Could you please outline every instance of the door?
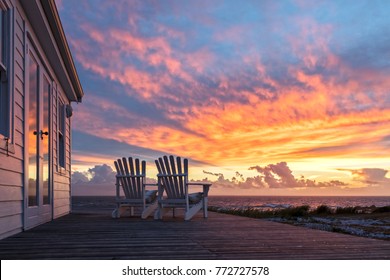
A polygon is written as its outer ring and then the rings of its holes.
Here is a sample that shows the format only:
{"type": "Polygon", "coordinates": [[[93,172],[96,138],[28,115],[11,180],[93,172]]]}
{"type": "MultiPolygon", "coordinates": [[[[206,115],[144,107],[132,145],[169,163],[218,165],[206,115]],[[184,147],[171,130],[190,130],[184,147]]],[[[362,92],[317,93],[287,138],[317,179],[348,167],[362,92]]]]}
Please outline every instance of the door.
{"type": "Polygon", "coordinates": [[[26,187],[27,185],[25,204],[25,229],[29,228],[48,221],[52,219],[52,192],[50,171],[50,111],[51,81],[48,77],[42,64],[33,49],[28,48],[27,59],[26,78],[26,110],[28,123],[26,129],[26,150],[27,154],[26,167],[26,187]]]}

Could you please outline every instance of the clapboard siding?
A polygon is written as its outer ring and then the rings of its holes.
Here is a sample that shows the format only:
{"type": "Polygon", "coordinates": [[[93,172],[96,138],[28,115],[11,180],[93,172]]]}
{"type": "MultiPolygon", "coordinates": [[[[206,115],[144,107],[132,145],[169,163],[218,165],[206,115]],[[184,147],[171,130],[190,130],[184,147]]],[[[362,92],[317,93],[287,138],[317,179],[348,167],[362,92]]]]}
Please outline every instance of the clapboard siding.
{"type": "Polygon", "coordinates": [[[17,78],[15,78],[15,84],[14,99],[15,105],[19,106],[22,108],[24,108],[24,96],[22,92],[23,92],[23,84],[21,80],[17,78]]]}
{"type": "Polygon", "coordinates": [[[56,201],[55,207],[61,207],[65,205],[69,204],[69,202],[70,196],[69,191],[56,191],[54,194],[54,199],[55,197],[56,201]]]}
{"type": "MultiPolygon", "coordinates": [[[[23,133],[24,129],[24,123],[22,118],[16,115],[15,114],[14,124],[15,130],[16,130],[21,133],[23,133]]],[[[18,110],[23,110],[19,105],[15,105],[15,111],[18,110]]]]}
{"type": "MultiPolygon", "coordinates": [[[[24,81],[24,73],[23,68],[22,68],[18,65],[16,63],[14,71],[15,73],[15,80],[24,81]]],[[[24,92],[22,87],[18,88],[17,88],[20,92],[24,92]]]]}
{"type": "Polygon", "coordinates": [[[0,213],[4,214],[2,215],[5,216],[11,216],[19,214],[22,214],[23,207],[21,201],[5,201],[0,204],[0,213]]]}
{"type": "Polygon", "coordinates": [[[22,231],[22,215],[18,214],[16,215],[1,217],[0,218],[0,237],[4,238],[11,235],[16,233],[22,231]]]}
{"type": "MultiPolygon", "coordinates": [[[[14,109],[15,117],[18,117],[19,119],[23,119],[23,111],[24,111],[23,109],[19,104],[15,104],[14,109]]],[[[17,128],[20,130],[22,130],[22,128],[20,127],[17,128]]]]}
{"type": "Polygon", "coordinates": [[[66,200],[63,206],[56,206],[54,209],[53,218],[57,218],[68,214],[70,213],[70,199],[66,200]]]}
{"type": "Polygon", "coordinates": [[[70,186],[69,188],[69,183],[61,183],[55,182],[54,185],[54,190],[57,192],[68,192],[69,194],[70,186]]]}
{"type": "Polygon", "coordinates": [[[1,202],[8,201],[22,201],[23,199],[23,195],[22,188],[18,186],[0,185],[0,200],[1,202]]]}
{"type": "Polygon", "coordinates": [[[1,185],[6,186],[22,186],[23,177],[21,173],[19,171],[17,172],[10,171],[8,170],[0,169],[0,178],[2,178],[1,181],[1,185]]]}
{"type": "MultiPolygon", "coordinates": [[[[56,189],[56,191],[54,193],[54,198],[56,201],[56,206],[62,206],[63,204],[63,200],[65,199],[69,199],[70,196],[69,189],[70,188],[62,190],[56,189]]],[[[68,202],[69,204],[69,201],[68,202]]]]}
{"type": "Polygon", "coordinates": [[[14,94],[13,99],[13,126],[14,128],[13,133],[14,153],[4,158],[0,154],[0,233],[0,239],[22,231],[23,223],[23,182],[24,178],[23,174],[24,142],[23,140],[24,136],[24,33],[23,28],[24,24],[18,10],[14,8],[14,21],[13,25],[14,34],[11,34],[10,38],[13,38],[13,57],[14,61],[13,66],[13,84],[11,90],[14,94]]]}
{"type": "Polygon", "coordinates": [[[54,182],[60,185],[60,184],[67,185],[69,186],[70,182],[69,176],[66,176],[66,174],[62,175],[61,175],[58,173],[54,175],[54,182]]]}
{"type": "MultiPolygon", "coordinates": [[[[22,166],[22,162],[18,159],[13,157],[12,153],[10,156],[4,156],[4,159],[1,159],[0,162],[0,173],[1,171],[5,172],[10,171],[16,173],[14,172],[19,172],[21,175],[22,166]]],[[[2,179],[0,182],[2,182],[4,178],[7,174],[2,173],[3,176],[0,176],[2,179]]]]}
{"type": "Polygon", "coordinates": [[[18,143],[19,145],[23,145],[24,142],[23,139],[24,136],[23,133],[18,130],[15,130],[14,133],[14,139],[15,143],[18,143]]]}
{"type": "Polygon", "coordinates": [[[56,191],[55,194],[57,197],[55,198],[55,202],[53,210],[54,213],[53,214],[54,218],[65,215],[70,213],[70,201],[71,203],[70,195],[69,191],[65,192],[56,191]]]}
{"type": "Polygon", "coordinates": [[[57,104],[58,104],[57,92],[57,88],[55,87],[52,93],[53,93],[52,100],[52,109],[53,107],[52,114],[52,129],[53,127],[52,139],[53,143],[52,148],[53,154],[52,152],[53,158],[53,168],[56,172],[58,168],[58,159],[57,155],[58,151],[57,147],[58,143],[57,144],[57,139],[58,125],[57,127],[58,117],[57,108],[58,108],[57,104]]]}
{"type": "MultiPolygon", "coordinates": [[[[61,172],[55,172],[54,179],[54,217],[62,216],[70,212],[70,197],[71,193],[70,186],[70,170],[71,166],[70,164],[71,160],[70,141],[70,122],[68,118],[65,118],[65,169],[58,167],[58,149],[57,144],[58,135],[56,132],[53,138],[53,157],[54,165],[56,166],[54,170],[58,170],[61,172]]],[[[58,87],[55,94],[57,94],[55,102],[53,102],[56,106],[54,111],[56,116],[53,116],[53,126],[58,132],[59,126],[59,105],[60,103],[56,101],[60,99],[63,104],[67,104],[65,96],[61,87],[58,87]]]]}
{"type": "Polygon", "coordinates": [[[15,56],[15,62],[19,68],[23,70],[24,61],[23,52],[24,47],[22,42],[19,40],[15,40],[15,49],[16,47],[15,56]]]}
{"type": "Polygon", "coordinates": [[[19,9],[19,6],[16,6],[15,9],[15,29],[16,29],[20,28],[18,29],[22,32],[17,32],[16,30],[16,34],[19,35],[21,40],[23,41],[24,36],[24,21],[22,17],[21,13],[19,9]]]}

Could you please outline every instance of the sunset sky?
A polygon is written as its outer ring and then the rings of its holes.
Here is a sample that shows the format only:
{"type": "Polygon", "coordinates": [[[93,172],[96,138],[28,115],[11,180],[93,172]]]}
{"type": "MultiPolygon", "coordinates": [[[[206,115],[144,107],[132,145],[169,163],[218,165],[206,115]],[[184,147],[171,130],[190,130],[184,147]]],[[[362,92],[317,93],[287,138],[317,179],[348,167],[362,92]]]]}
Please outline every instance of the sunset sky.
{"type": "Polygon", "coordinates": [[[56,0],[58,9],[85,93],[82,104],[74,104],[72,156],[73,183],[94,186],[111,183],[113,160],[123,156],[139,157],[148,161],[147,172],[152,179],[157,172],[152,160],[166,153],[190,158],[190,178],[197,180],[207,179],[215,183],[210,194],[265,195],[390,195],[390,119],[390,1],[302,1],[213,1],[141,1],[56,0]]]}

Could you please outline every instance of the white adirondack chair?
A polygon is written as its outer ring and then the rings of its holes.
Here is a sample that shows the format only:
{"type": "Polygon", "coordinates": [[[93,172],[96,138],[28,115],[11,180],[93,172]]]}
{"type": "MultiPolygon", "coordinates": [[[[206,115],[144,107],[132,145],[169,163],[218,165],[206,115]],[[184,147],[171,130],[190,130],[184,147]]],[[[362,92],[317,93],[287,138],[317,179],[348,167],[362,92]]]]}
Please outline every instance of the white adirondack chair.
{"type": "Polygon", "coordinates": [[[134,216],[134,207],[141,207],[142,211],[141,218],[145,219],[157,209],[157,190],[146,190],[146,186],[156,186],[156,184],[146,184],[145,180],[146,178],[146,162],[142,161],[140,166],[140,160],[136,158],[133,163],[133,158],[129,156],[128,160],[124,157],[114,162],[117,173],[116,176],[116,200],[117,206],[112,213],[112,218],[119,218],[126,210],[130,208],[130,215],[134,216]],[[124,195],[121,194],[121,186],[124,195]]]}
{"type": "Polygon", "coordinates": [[[211,184],[207,183],[197,183],[188,181],[188,160],[184,159],[182,164],[181,158],[177,156],[175,164],[175,159],[172,155],[168,157],[166,156],[155,161],[159,173],[158,175],[158,209],[155,214],[155,219],[162,219],[164,213],[170,209],[181,208],[185,208],[185,214],[184,219],[187,221],[191,219],[196,213],[202,209],[204,218],[208,217],[207,209],[208,199],[208,194],[211,184]],[[203,186],[203,192],[189,193],[189,186],[203,186]]]}

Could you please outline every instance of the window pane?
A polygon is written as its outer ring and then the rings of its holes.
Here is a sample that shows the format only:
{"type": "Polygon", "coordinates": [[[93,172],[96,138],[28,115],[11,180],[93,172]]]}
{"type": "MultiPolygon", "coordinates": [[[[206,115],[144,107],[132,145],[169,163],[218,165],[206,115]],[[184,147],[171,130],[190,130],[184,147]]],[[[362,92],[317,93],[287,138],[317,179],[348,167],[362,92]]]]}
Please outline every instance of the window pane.
{"type": "Polygon", "coordinates": [[[49,110],[50,84],[45,77],[43,84],[43,132],[48,132],[47,136],[43,137],[42,141],[43,157],[43,204],[50,204],[50,199],[49,176],[49,142],[50,138],[49,123],[49,110]]]}
{"type": "Polygon", "coordinates": [[[0,47],[0,58],[2,63],[3,61],[4,56],[3,53],[3,46],[5,42],[5,38],[3,38],[4,30],[3,32],[4,26],[4,12],[2,9],[0,12],[0,36],[1,40],[0,47]]]}
{"type": "Polygon", "coordinates": [[[38,124],[37,119],[38,113],[37,109],[38,99],[38,64],[30,54],[29,65],[29,106],[29,134],[28,139],[29,143],[28,148],[29,159],[28,166],[28,176],[29,180],[28,185],[28,206],[36,206],[38,203],[37,197],[38,193],[37,172],[38,142],[38,124]]]}
{"type": "Polygon", "coordinates": [[[6,48],[5,50],[6,39],[7,39],[5,27],[5,11],[0,10],[0,40],[1,38],[0,47],[0,60],[1,64],[0,69],[0,134],[9,137],[9,128],[8,130],[9,122],[9,104],[8,89],[8,85],[6,77],[6,68],[7,66],[5,54],[6,48]]]}

